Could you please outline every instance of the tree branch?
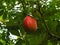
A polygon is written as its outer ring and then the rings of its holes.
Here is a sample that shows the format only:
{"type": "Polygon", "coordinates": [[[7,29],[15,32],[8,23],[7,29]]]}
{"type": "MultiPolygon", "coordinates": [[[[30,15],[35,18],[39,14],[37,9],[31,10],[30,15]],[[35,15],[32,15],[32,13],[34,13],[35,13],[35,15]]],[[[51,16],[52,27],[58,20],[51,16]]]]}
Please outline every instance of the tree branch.
{"type": "MultiPolygon", "coordinates": [[[[45,21],[45,18],[44,18],[43,12],[42,13],[40,8],[41,8],[41,5],[39,3],[37,5],[38,6],[38,11],[40,14],[43,22],[46,28],[46,31],[47,31],[48,35],[50,35],[51,37],[57,38],[57,39],[60,39],[60,36],[58,36],[50,32],[49,27],[47,25],[45,21]]],[[[43,11],[43,10],[42,11],[43,11]]]]}

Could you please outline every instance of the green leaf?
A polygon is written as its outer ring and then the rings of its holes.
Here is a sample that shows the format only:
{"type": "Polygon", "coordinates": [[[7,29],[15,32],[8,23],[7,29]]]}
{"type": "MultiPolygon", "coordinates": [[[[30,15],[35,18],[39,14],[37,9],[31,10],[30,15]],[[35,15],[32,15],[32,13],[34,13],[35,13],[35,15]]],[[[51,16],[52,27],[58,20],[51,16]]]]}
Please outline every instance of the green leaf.
{"type": "Polygon", "coordinates": [[[27,34],[26,39],[28,40],[29,44],[30,45],[39,45],[39,44],[44,45],[47,43],[45,42],[49,40],[46,39],[48,39],[46,33],[37,34],[33,33],[35,34],[27,34]],[[44,43],[45,44],[43,44],[43,43],[44,43]]]}
{"type": "Polygon", "coordinates": [[[6,25],[6,27],[10,33],[11,32],[14,36],[15,35],[19,36],[20,35],[18,30],[19,28],[18,24],[13,22],[7,22],[6,25]]]}
{"type": "Polygon", "coordinates": [[[49,39],[48,44],[48,45],[52,45],[51,41],[49,39]]]}
{"type": "Polygon", "coordinates": [[[21,35],[19,34],[18,30],[12,30],[14,29],[10,30],[7,30],[14,35],[19,36],[21,35]]]}
{"type": "Polygon", "coordinates": [[[25,45],[24,42],[24,40],[20,39],[19,38],[15,45],[25,45]]]}
{"type": "Polygon", "coordinates": [[[52,45],[57,45],[57,41],[55,40],[53,40],[51,41],[52,45]]]}
{"type": "Polygon", "coordinates": [[[59,36],[60,36],[60,23],[59,21],[57,26],[56,27],[56,31],[55,29],[56,33],[55,34],[59,36]]]}
{"type": "Polygon", "coordinates": [[[8,14],[6,10],[3,15],[3,19],[6,19],[7,18],[7,14],[8,14]]]}
{"type": "Polygon", "coordinates": [[[3,45],[2,41],[1,43],[0,41],[0,45],[3,45]]]}
{"type": "Polygon", "coordinates": [[[3,15],[4,11],[5,10],[0,10],[0,16],[3,15]]]}

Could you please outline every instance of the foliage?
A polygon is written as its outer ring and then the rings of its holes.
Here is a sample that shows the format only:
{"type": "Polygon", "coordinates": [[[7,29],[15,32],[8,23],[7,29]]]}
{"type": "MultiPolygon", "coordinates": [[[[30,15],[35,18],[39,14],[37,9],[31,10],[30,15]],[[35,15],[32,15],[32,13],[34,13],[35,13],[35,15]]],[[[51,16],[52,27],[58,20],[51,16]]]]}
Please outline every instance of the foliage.
{"type": "Polygon", "coordinates": [[[0,45],[55,45],[60,44],[60,0],[49,0],[51,1],[47,0],[0,0],[0,45]],[[38,24],[38,28],[36,32],[36,33],[27,34],[24,30],[23,20],[25,16],[28,16],[26,15],[31,15],[37,20],[38,24]],[[12,39],[8,36],[10,36],[10,34],[17,36],[17,39],[12,39]]]}

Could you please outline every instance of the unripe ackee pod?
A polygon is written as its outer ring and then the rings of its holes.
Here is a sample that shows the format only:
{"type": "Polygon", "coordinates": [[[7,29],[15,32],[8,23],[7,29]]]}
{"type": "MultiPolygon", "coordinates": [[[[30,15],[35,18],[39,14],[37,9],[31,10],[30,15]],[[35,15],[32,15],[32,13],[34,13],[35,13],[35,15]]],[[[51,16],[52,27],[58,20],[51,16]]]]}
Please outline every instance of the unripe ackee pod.
{"type": "Polygon", "coordinates": [[[26,16],[24,19],[23,24],[24,22],[25,31],[28,32],[35,32],[37,29],[37,23],[36,19],[35,19],[31,16],[26,16]]]}

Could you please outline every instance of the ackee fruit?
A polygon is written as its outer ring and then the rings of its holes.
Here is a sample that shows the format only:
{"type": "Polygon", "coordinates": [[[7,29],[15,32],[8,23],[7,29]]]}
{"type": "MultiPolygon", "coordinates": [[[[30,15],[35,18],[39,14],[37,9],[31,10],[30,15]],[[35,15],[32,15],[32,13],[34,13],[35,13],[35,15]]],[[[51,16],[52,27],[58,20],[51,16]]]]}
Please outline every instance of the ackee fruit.
{"type": "Polygon", "coordinates": [[[35,32],[37,29],[37,23],[36,19],[35,19],[31,16],[26,16],[24,19],[23,24],[24,22],[24,27],[26,32],[35,32]]]}

